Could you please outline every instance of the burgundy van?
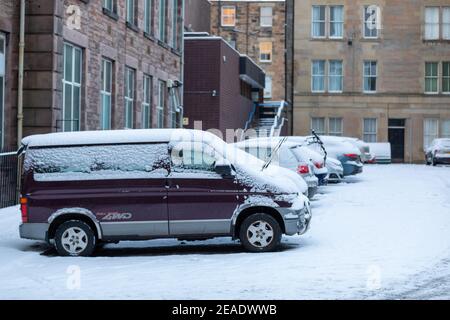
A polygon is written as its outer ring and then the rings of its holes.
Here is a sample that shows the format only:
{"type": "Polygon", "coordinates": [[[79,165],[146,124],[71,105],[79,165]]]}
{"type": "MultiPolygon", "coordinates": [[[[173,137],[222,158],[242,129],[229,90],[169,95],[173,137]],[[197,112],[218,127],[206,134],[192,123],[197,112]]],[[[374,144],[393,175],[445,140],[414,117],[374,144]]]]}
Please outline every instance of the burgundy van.
{"type": "Polygon", "coordinates": [[[246,249],[253,252],[273,251],[279,245],[282,235],[304,234],[308,229],[311,217],[309,202],[298,187],[294,178],[280,168],[266,165],[262,162],[239,150],[213,135],[196,130],[143,130],[61,133],[27,137],[23,141],[24,163],[21,192],[21,210],[23,223],[20,227],[20,236],[26,239],[43,240],[55,246],[61,256],[90,256],[98,243],[116,243],[120,241],[172,238],[187,240],[202,240],[217,237],[230,236],[235,239],[239,238],[246,249]]]}

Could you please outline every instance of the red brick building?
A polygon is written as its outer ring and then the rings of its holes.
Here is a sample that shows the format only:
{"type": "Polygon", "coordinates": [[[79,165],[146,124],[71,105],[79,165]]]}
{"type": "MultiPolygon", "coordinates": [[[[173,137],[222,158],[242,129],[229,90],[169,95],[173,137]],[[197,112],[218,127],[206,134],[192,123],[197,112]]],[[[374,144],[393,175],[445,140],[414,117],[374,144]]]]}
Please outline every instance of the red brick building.
{"type": "Polygon", "coordinates": [[[264,71],[248,57],[241,54],[233,48],[223,38],[204,34],[186,34],[185,39],[185,69],[184,100],[186,127],[194,128],[196,121],[202,121],[202,130],[219,129],[225,137],[226,129],[245,129],[249,119],[253,120],[251,116],[257,102],[261,102],[263,98],[265,75],[264,71]]]}
{"type": "MultiPolygon", "coordinates": [[[[181,124],[180,104],[182,75],[183,25],[184,0],[27,0],[25,11],[25,50],[23,104],[24,115],[23,126],[24,136],[32,134],[62,131],[161,127],[175,127],[181,124]]],[[[17,56],[20,0],[1,0],[0,5],[0,61],[2,145],[11,147],[17,145],[17,81],[18,67],[17,56]]]]}

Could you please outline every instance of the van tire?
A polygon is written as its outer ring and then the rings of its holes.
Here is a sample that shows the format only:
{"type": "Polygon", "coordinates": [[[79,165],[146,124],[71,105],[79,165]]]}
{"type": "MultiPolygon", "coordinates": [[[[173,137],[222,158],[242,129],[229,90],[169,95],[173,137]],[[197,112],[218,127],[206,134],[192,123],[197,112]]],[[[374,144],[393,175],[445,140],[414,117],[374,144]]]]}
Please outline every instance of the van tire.
{"type": "Polygon", "coordinates": [[[57,251],[60,256],[70,256],[75,257],[80,256],[84,257],[91,256],[95,249],[97,240],[94,232],[88,224],[79,220],[71,220],[63,223],[56,228],[55,239],[55,246],[57,251]]]}
{"type": "Polygon", "coordinates": [[[272,216],[262,213],[258,213],[250,216],[245,219],[240,226],[239,235],[241,242],[245,249],[251,252],[272,252],[276,250],[281,242],[282,232],[280,225],[272,216]],[[271,233],[273,235],[268,237],[267,232],[271,233]],[[255,230],[258,234],[254,233],[251,229],[255,230]],[[268,242],[268,245],[264,244],[268,242]]]}

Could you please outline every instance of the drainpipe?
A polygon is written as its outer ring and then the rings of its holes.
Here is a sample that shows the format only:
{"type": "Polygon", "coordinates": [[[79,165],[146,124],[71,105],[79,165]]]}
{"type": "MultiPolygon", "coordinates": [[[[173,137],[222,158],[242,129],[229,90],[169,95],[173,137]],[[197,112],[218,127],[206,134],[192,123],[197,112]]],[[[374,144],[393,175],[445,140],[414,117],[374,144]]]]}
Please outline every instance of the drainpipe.
{"type": "Polygon", "coordinates": [[[184,41],[184,36],[185,14],[185,1],[183,0],[182,3],[182,11],[181,32],[181,45],[180,43],[181,49],[181,64],[180,69],[181,67],[181,71],[180,79],[182,84],[180,88],[180,122],[179,127],[182,128],[184,127],[184,73],[185,65],[184,46],[185,48],[184,41]]]}
{"type": "Polygon", "coordinates": [[[18,98],[17,109],[18,107],[17,116],[17,139],[18,147],[20,147],[23,136],[23,85],[24,63],[25,33],[25,0],[21,0],[20,7],[20,19],[19,52],[18,75],[18,98]]]}

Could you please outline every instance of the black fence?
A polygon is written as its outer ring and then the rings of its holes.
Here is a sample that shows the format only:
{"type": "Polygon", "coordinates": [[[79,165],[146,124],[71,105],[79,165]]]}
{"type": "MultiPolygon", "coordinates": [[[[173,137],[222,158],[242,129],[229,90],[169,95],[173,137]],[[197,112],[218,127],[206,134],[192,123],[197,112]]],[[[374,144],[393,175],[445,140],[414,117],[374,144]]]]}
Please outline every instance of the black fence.
{"type": "Polygon", "coordinates": [[[18,204],[19,192],[20,175],[19,174],[20,171],[18,158],[16,150],[0,150],[0,208],[10,207],[18,204]]]}

